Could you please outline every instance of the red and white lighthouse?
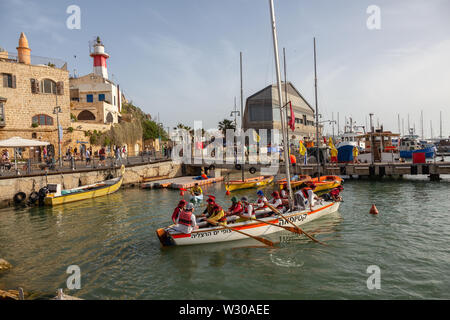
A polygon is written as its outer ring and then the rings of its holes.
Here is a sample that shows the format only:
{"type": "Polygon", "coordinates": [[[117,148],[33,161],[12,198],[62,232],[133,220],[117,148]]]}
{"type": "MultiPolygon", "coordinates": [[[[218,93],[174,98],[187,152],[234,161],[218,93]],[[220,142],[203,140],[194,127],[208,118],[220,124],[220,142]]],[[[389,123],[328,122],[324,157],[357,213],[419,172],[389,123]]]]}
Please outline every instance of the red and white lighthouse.
{"type": "Polygon", "coordinates": [[[93,51],[90,55],[94,60],[93,59],[94,74],[100,75],[104,78],[108,79],[108,76],[106,60],[110,57],[109,56],[104,50],[104,47],[99,37],[98,36],[95,43],[93,46],[94,50],[93,51]]]}

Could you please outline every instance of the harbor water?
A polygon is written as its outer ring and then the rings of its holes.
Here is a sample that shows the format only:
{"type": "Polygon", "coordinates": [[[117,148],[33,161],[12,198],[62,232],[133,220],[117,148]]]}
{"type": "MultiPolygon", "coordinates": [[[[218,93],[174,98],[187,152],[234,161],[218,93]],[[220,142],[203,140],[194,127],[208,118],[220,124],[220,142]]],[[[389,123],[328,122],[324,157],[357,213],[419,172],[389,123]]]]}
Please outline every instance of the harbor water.
{"type": "MultiPolygon", "coordinates": [[[[0,289],[15,289],[20,286],[37,297],[53,296],[58,288],[64,288],[67,294],[86,299],[363,299],[450,299],[450,216],[449,179],[438,182],[404,179],[379,182],[366,180],[345,180],[343,195],[344,199],[338,212],[304,225],[305,230],[327,244],[326,246],[311,242],[308,238],[284,231],[272,235],[270,239],[276,242],[275,248],[268,248],[253,240],[241,240],[227,243],[168,248],[161,248],[155,230],[168,224],[173,210],[180,197],[179,191],[163,189],[152,190],[126,189],[105,197],[50,208],[34,207],[0,209],[0,257],[9,261],[15,267],[0,274],[0,289]],[[81,271],[81,290],[67,290],[66,280],[70,275],[65,272],[70,265],[78,265],[81,271]],[[380,289],[368,289],[368,282],[370,266],[377,266],[380,271],[380,289]],[[372,216],[369,212],[372,203],[377,206],[380,214],[372,216]]],[[[230,201],[221,182],[204,187],[205,194],[216,194],[218,202],[228,208],[230,201]]],[[[236,191],[237,196],[248,195],[254,200],[256,189],[236,191]]],[[[276,186],[272,185],[262,190],[269,192],[276,186]]],[[[203,204],[196,208],[196,213],[203,211],[203,204]]]]}

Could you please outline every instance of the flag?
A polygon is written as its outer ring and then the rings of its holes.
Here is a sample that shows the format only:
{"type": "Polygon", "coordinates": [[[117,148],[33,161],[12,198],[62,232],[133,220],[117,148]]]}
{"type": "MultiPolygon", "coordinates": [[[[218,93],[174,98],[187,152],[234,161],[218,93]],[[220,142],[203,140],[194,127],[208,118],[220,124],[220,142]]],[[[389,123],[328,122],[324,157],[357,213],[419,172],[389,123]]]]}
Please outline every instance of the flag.
{"type": "Polygon", "coordinates": [[[303,157],[307,151],[305,147],[302,142],[301,140],[299,143],[299,152],[303,157]]]}
{"type": "Polygon", "coordinates": [[[305,149],[304,159],[304,163],[306,166],[307,162],[307,149],[305,149]]]}
{"type": "Polygon", "coordinates": [[[295,131],[295,114],[294,114],[291,102],[289,102],[290,108],[290,118],[289,125],[292,131],[295,131]]]}
{"type": "Polygon", "coordinates": [[[253,137],[254,141],[258,142],[259,144],[260,140],[260,137],[256,131],[255,129],[253,132],[253,137]]]}

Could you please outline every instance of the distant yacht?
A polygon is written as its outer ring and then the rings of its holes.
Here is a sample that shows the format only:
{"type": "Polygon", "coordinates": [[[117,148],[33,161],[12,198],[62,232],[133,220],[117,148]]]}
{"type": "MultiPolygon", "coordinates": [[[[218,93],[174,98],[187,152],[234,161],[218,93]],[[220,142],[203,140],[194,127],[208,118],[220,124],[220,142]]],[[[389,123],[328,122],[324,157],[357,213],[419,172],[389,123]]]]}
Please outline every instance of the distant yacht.
{"type": "Polygon", "coordinates": [[[413,129],[410,129],[410,133],[407,135],[405,135],[401,138],[399,148],[401,158],[411,159],[414,153],[425,153],[425,158],[433,158],[436,152],[436,148],[434,144],[426,143],[425,145],[419,141],[419,136],[415,134],[413,129]]]}

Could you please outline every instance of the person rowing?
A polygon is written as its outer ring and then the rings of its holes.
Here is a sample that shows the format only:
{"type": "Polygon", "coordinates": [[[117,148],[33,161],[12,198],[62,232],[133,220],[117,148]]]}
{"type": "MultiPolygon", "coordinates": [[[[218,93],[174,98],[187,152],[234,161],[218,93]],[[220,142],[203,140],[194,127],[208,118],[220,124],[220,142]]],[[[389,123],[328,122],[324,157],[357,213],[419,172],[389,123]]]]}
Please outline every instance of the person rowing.
{"type": "Polygon", "coordinates": [[[244,210],[241,202],[234,196],[231,199],[232,203],[231,207],[227,210],[226,215],[228,216],[237,215],[243,212],[243,210],[244,210]]]}
{"type": "Polygon", "coordinates": [[[200,221],[211,216],[213,212],[213,208],[216,203],[215,202],[215,197],[211,195],[208,195],[208,199],[207,200],[206,199],[207,205],[205,209],[201,215],[199,216],[198,221],[200,221]]]}
{"type": "Polygon", "coordinates": [[[267,207],[265,203],[268,201],[264,194],[262,190],[258,190],[257,193],[258,199],[256,204],[255,205],[255,210],[262,209],[267,207]]]}
{"type": "Polygon", "coordinates": [[[174,210],[172,215],[172,219],[173,223],[176,223],[177,220],[180,213],[180,212],[184,210],[187,202],[183,199],[181,200],[180,200],[177,206],[174,210]]]}
{"type": "Polygon", "coordinates": [[[220,205],[216,204],[215,203],[212,210],[212,214],[206,219],[208,223],[208,226],[215,226],[218,224],[227,225],[227,218],[223,209],[220,205]]]}
{"type": "Polygon", "coordinates": [[[300,210],[302,210],[306,209],[306,205],[310,204],[309,205],[310,210],[312,211],[312,207],[316,204],[315,202],[316,200],[320,200],[318,196],[314,193],[312,187],[313,189],[314,185],[310,185],[310,186],[302,188],[294,194],[296,203],[300,210]]]}
{"type": "Polygon", "coordinates": [[[241,201],[243,205],[243,212],[239,215],[249,218],[255,217],[255,213],[253,209],[253,206],[249,201],[248,197],[244,196],[241,199],[241,201]]]}
{"type": "Polygon", "coordinates": [[[199,183],[195,183],[194,187],[192,187],[191,192],[192,195],[196,196],[200,196],[203,192],[201,188],[198,184],[199,183]]]}
{"type": "Polygon", "coordinates": [[[176,225],[174,228],[178,231],[185,234],[190,234],[194,229],[198,229],[199,228],[196,222],[196,218],[194,214],[193,213],[194,209],[194,205],[191,203],[187,203],[185,209],[181,211],[176,220],[176,225]]]}
{"type": "Polygon", "coordinates": [[[284,206],[280,195],[278,191],[274,191],[272,194],[272,198],[273,197],[269,202],[269,204],[270,204],[278,210],[280,210],[280,211],[284,209],[284,206]]]}
{"type": "Polygon", "coordinates": [[[282,189],[280,193],[280,196],[282,200],[283,205],[287,207],[289,206],[289,199],[287,191],[284,189],[282,189]]]}

